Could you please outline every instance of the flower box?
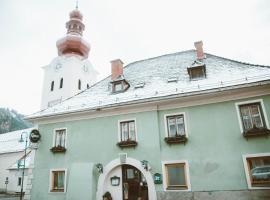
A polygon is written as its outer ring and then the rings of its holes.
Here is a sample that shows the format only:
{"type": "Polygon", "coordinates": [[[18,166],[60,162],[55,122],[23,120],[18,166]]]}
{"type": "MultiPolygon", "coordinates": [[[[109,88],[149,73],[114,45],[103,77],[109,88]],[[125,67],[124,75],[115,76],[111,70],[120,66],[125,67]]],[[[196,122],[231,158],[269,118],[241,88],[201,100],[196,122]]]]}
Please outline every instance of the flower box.
{"type": "Polygon", "coordinates": [[[262,128],[253,127],[253,128],[248,130],[244,132],[243,131],[243,135],[245,138],[254,137],[266,136],[270,135],[270,130],[264,127],[262,128]]]}
{"type": "Polygon", "coordinates": [[[62,153],[66,152],[66,148],[61,146],[54,146],[56,147],[52,147],[50,150],[54,153],[62,153]]]}
{"type": "Polygon", "coordinates": [[[136,147],[138,143],[135,141],[120,141],[122,142],[118,142],[117,145],[122,148],[136,147]]]}
{"type": "Polygon", "coordinates": [[[178,135],[174,137],[165,137],[165,139],[164,139],[166,143],[171,144],[175,144],[184,143],[184,144],[186,143],[188,139],[187,139],[186,135],[178,135]]]}

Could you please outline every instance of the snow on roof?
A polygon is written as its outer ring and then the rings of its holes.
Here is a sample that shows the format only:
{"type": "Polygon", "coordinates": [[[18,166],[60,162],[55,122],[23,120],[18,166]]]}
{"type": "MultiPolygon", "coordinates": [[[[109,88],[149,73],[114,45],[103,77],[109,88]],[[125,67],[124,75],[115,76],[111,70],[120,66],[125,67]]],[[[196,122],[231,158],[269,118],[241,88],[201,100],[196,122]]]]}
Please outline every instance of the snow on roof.
{"type": "MultiPolygon", "coordinates": [[[[8,153],[15,152],[23,151],[25,147],[25,142],[19,142],[21,135],[24,132],[28,134],[23,134],[23,138],[28,137],[33,128],[28,128],[30,129],[26,129],[15,131],[2,134],[0,134],[0,154],[4,153],[8,153]]],[[[29,146],[29,142],[30,143],[28,139],[28,144],[29,146]]]]}
{"type": "Polygon", "coordinates": [[[206,59],[202,60],[206,67],[206,79],[190,80],[188,73],[187,68],[192,66],[196,60],[196,54],[195,49],[181,52],[165,55],[148,59],[135,62],[127,65],[124,69],[124,76],[126,81],[130,84],[130,88],[126,91],[122,93],[113,94],[110,88],[111,80],[110,76],[102,80],[86,90],[54,106],[36,113],[26,118],[32,119],[40,117],[79,111],[83,111],[93,109],[124,104],[139,101],[144,101],[163,98],[167,98],[171,96],[191,95],[197,92],[208,92],[213,89],[226,88],[233,86],[240,86],[244,84],[256,83],[270,80],[270,67],[250,64],[236,61],[209,54],[206,54],[206,59]],[[136,89],[136,85],[142,82],[146,83],[143,88],[136,89]],[[176,77],[178,82],[167,82],[170,77],[176,77]]]}

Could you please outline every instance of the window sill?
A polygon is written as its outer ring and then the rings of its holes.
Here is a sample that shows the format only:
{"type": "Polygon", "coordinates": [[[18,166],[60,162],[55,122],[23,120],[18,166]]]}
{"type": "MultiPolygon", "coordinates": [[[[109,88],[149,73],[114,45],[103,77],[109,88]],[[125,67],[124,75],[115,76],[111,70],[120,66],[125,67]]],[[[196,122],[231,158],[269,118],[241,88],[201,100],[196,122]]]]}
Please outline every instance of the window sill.
{"type": "Polygon", "coordinates": [[[187,186],[177,187],[169,186],[165,189],[168,191],[187,191],[188,189],[188,187],[187,186]]]}
{"type": "Polygon", "coordinates": [[[118,142],[117,145],[122,148],[136,147],[138,143],[136,142],[138,141],[120,141],[122,142],[118,142]]]}
{"type": "Polygon", "coordinates": [[[58,193],[56,192],[64,193],[64,189],[53,189],[49,191],[53,193],[55,192],[58,193]]]}
{"type": "Polygon", "coordinates": [[[270,135],[270,130],[266,128],[259,128],[255,127],[253,128],[248,130],[244,132],[243,133],[243,137],[247,138],[254,137],[266,136],[270,135]]]}
{"type": "Polygon", "coordinates": [[[58,147],[52,147],[50,150],[54,153],[65,153],[66,152],[66,148],[61,146],[56,146],[58,147]]]}
{"type": "Polygon", "coordinates": [[[187,135],[182,136],[168,137],[164,138],[165,142],[169,144],[178,144],[183,143],[185,144],[188,140],[186,136],[187,135]]]}

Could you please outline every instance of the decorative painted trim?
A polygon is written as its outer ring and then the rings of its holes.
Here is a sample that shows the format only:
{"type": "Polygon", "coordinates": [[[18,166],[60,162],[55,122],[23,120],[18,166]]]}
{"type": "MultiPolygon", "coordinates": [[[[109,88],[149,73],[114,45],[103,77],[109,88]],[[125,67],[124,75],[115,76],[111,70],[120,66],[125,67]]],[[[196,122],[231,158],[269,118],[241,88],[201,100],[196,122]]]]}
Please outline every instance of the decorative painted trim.
{"type": "Polygon", "coordinates": [[[244,101],[240,102],[236,102],[235,105],[237,111],[237,115],[240,129],[240,133],[242,134],[244,130],[243,127],[242,120],[241,118],[239,106],[242,105],[254,103],[260,103],[262,110],[263,114],[262,112],[267,128],[269,129],[269,126],[268,119],[264,104],[263,99],[256,99],[254,100],[244,101]]]}
{"type": "Polygon", "coordinates": [[[63,147],[67,148],[67,132],[68,132],[66,127],[64,128],[57,128],[53,130],[53,140],[52,147],[54,147],[55,141],[56,131],[61,130],[65,130],[66,131],[65,135],[66,133],[65,138],[65,146],[63,147]]]}
{"type": "Polygon", "coordinates": [[[181,191],[191,191],[190,175],[189,170],[189,164],[187,160],[171,160],[169,161],[162,161],[162,168],[163,184],[163,190],[166,191],[171,192],[169,191],[173,192],[178,191],[176,192],[181,191]],[[185,164],[186,178],[188,180],[186,180],[188,188],[184,190],[168,190],[167,187],[167,182],[166,169],[165,165],[168,164],[179,164],[183,163],[185,164]]]}
{"type": "Polygon", "coordinates": [[[137,127],[136,118],[130,118],[128,119],[124,119],[118,120],[118,142],[121,142],[121,130],[120,123],[123,122],[134,121],[135,125],[135,141],[138,142],[138,138],[137,127]]]}
{"type": "Polygon", "coordinates": [[[61,193],[59,194],[64,193],[62,194],[66,193],[66,189],[67,185],[66,182],[67,184],[67,168],[57,168],[53,169],[50,169],[49,174],[50,172],[49,177],[49,188],[48,193],[54,194],[55,192],[56,194],[61,193]],[[52,192],[51,190],[52,188],[52,172],[55,171],[65,171],[65,175],[64,186],[64,190],[63,192],[59,191],[52,192]]]}
{"type": "Polygon", "coordinates": [[[246,177],[247,185],[248,185],[248,189],[256,190],[257,189],[270,189],[270,187],[253,187],[250,180],[249,171],[248,167],[247,158],[252,158],[261,157],[270,156],[270,153],[258,153],[256,154],[248,154],[242,155],[244,168],[246,177]]]}
{"type": "Polygon", "coordinates": [[[176,112],[178,113],[174,113],[164,114],[164,124],[165,130],[164,134],[165,132],[165,137],[169,137],[168,129],[167,118],[167,117],[172,116],[179,115],[183,115],[184,119],[185,131],[185,135],[188,139],[188,133],[187,122],[186,113],[184,112],[176,112]]]}
{"type": "MultiPolygon", "coordinates": [[[[149,200],[157,200],[155,186],[152,175],[150,172],[151,171],[146,171],[142,166],[140,161],[133,158],[127,157],[126,163],[125,164],[131,165],[137,168],[144,176],[147,182],[148,186],[148,190],[149,200]]],[[[103,190],[105,189],[104,187],[106,179],[111,171],[112,170],[117,167],[122,165],[119,158],[113,160],[106,165],[103,169],[103,173],[99,176],[97,188],[97,193],[96,200],[101,200],[103,199],[102,196],[106,191],[103,190]]]]}

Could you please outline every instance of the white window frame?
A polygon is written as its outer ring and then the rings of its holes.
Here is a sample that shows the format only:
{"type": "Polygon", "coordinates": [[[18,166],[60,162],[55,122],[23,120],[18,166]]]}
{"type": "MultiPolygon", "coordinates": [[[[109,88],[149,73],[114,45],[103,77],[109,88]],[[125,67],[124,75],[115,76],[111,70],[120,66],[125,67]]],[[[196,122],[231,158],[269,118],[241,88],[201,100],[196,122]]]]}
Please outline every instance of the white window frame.
{"type": "Polygon", "coordinates": [[[50,169],[49,176],[50,177],[49,180],[49,193],[66,193],[66,189],[67,185],[66,186],[67,180],[67,168],[57,168],[53,169],[50,169]],[[53,172],[55,171],[65,171],[65,175],[64,186],[64,191],[52,191],[53,184],[52,182],[53,176],[53,172]]]}
{"type": "Polygon", "coordinates": [[[134,121],[135,127],[135,141],[138,142],[137,127],[136,118],[130,118],[132,119],[128,119],[118,120],[118,142],[121,142],[121,125],[120,127],[121,122],[123,122],[134,121]]]}
{"type": "Polygon", "coordinates": [[[56,132],[60,130],[65,130],[66,134],[65,132],[66,136],[65,134],[65,142],[64,147],[67,148],[67,128],[56,128],[58,129],[54,129],[53,134],[53,140],[52,147],[55,147],[55,144],[56,132]]]}
{"type": "Polygon", "coordinates": [[[270,189],[270,187],[253,187],[251,183],[249,172],[249,169],[247,161],[248,158],[265,157],[270,156],[270,153],[259,153],[257,154],[248,154],[242,155],[244,167],[246,178],[247,183],[248,185],[248,189],[256,190],[257,189],[270,189]]]}
{"type": "Polygon", "coordinates": [[[190,175],[189,170],[189,164],[187,160],[171,160],[169,161],[162,161],[162,170],[163,176],[162,174],[163,178],[163,190],[166,191],[170,192],[170,191],[174,192],[175,191],[191,191],[190,175]],[[184,163],[185,165],[185,169],[186,175],[185,173],[187,186],[188,187],[187,189],[171,190],[167,189],[167,181],[166,170],[166,166],[164,165],[169,164],[182,164],[184,163]]]}
{"type": "Polygon", "coordinates": [[[240,130],[241,135],[244,131],[244,129],[241,117],[240,108],[241,105],[249,104],[254,103],[260,103],[262,110],[262,114],[267,128],[269,129],[269,126],[268,119],[264,104],[263,99],[254,99],[256,100],[252,100],[240,102],[236,102],[235,105],[237,112],[238,119],[240,130]]]}
{"type": "Polygon", "coordinates": [[[185,133],[185,135],[188,139],[188,133],[187,122],[186,113],[184,112],[177,112],[179,113],[174,113],[164,114],[164,121],[165,127],[164,125],[165,129],[165,137],[169,137],[168,127],[167,118],[168,117],[178,115],[183,115],[184,119],[185,133]]]}

